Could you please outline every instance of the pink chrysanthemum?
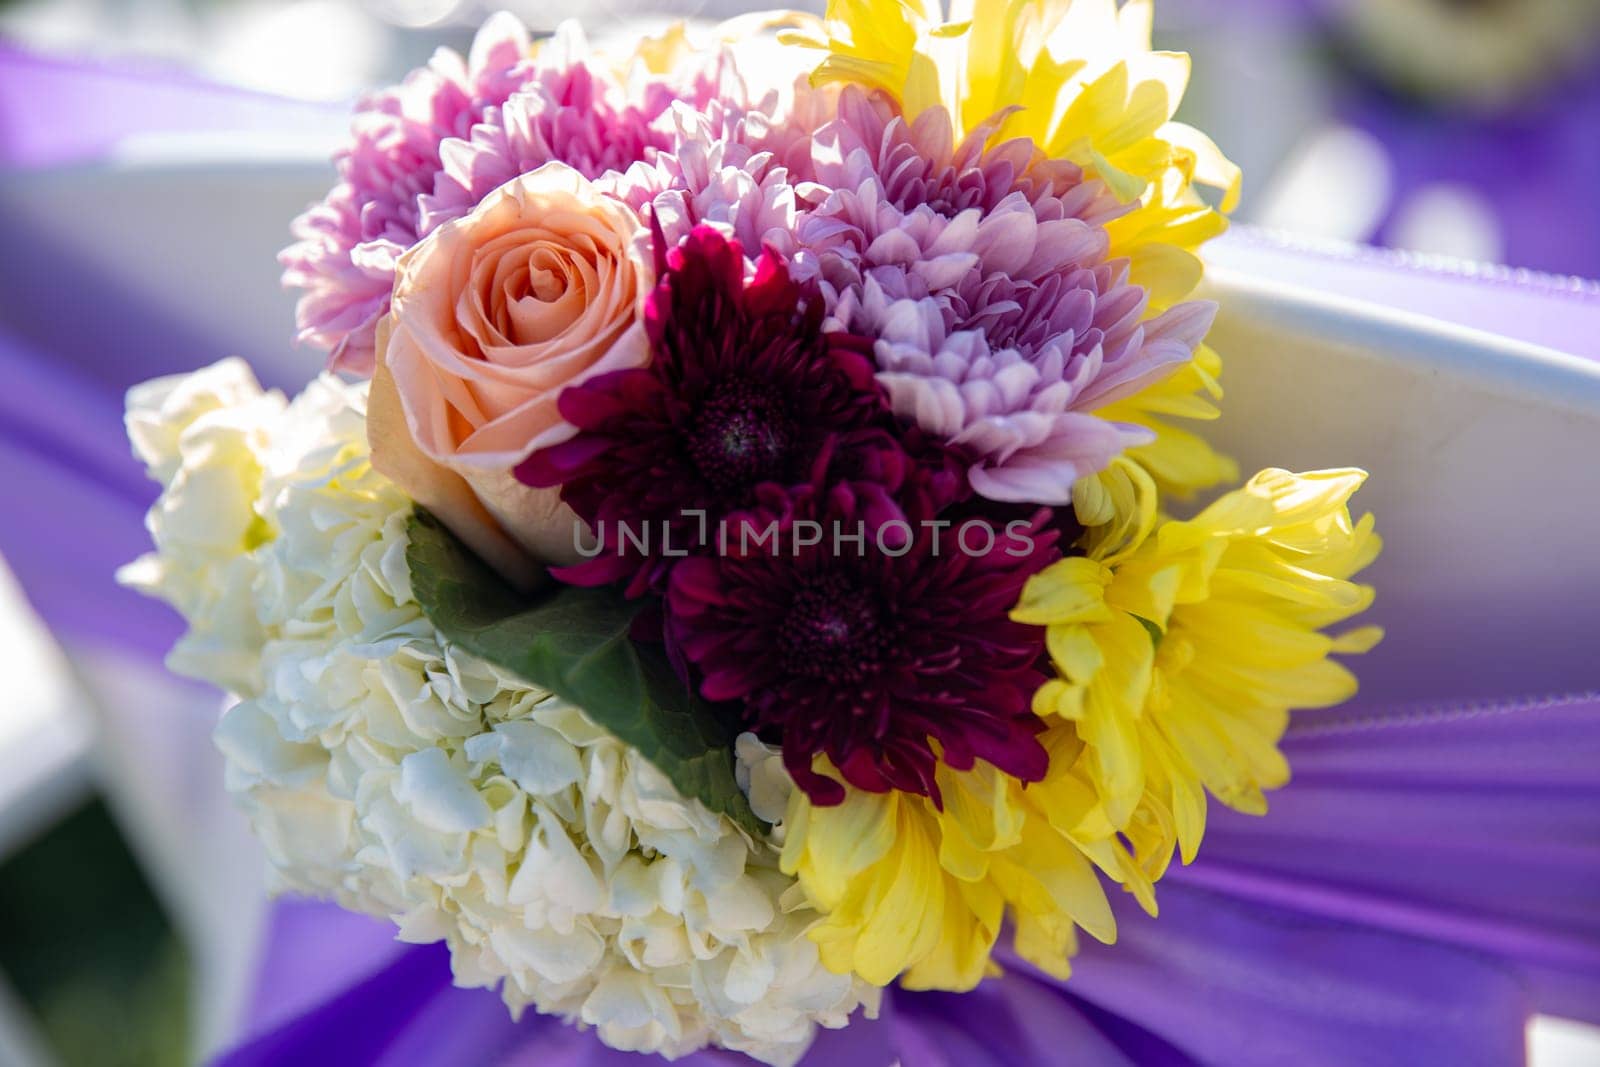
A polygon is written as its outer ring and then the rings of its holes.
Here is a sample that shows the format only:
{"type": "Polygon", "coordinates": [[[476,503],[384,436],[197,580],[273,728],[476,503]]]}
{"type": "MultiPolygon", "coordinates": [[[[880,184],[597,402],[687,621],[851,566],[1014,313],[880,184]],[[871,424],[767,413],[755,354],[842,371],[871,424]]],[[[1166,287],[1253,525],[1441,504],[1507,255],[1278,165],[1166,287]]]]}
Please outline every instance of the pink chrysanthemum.
{"type": "Polygon", "coordinates": [[[753,148],[746,130],[747,115],[735,113],[720,101],[713,101],[704,112],[675,107],[668,117],[675,127],[672,150],[659,153],[649,162],[634,165],[612,183],[614,194],[641,215],[655,219],[671,245],[680,242],[697,226],[709,224],[738,242],[753,254],[768,246],[790,255],[794,246],[792,235],[798,204],[786,171],[768,154],[753,148]]]}
{"type": "Polygon", "coordinates": [[[812,133],[831,117],[832,90],[814,90],[802,76],[788,94],[773,90],[759,96],[750,93],[732,56],[725,53],[718,65],[716,91],[698,107],[680,103],[663,117],[672,127],[672,146],[647,161],[635,164],[613,182],[613,192],[637,212],[654,218],[672,245],[681,240],[696,226],[709,225],[738,241],[750,255],[769,248],[792,260],[797,251],[794,234],[799,204],[792,166],[809,169],[812,133]]]}
{"type": "Polygon", "coordinates": [[[968,475],[975,491],[996,500],[1067,504],[1075,481],[1102,468],[1121,450],[1149,439],[1148,430],[1099,418],[1092,412],[1171,372],[1188,360],[1208,329],[1215,309],[1204,301],[1181,304],[1149,319],[1147,292],[1129,282],[1127,261],[1109,260],[1105,224],[1126,210],[1104,187],[1070,163],[1044,160],[1029,140],[1014,140],[986,149],[994,127],[983,127],[953,146],[947,116],[935,108],[908,124],[888,98],[852,87],[842,92],[836,118],[814,137],[813,177],[825,191],[798,222],[799,244],[821,275],[834,326],[875,338],[879,377],[896,413],[963,449],[974,459],[968,475]]]}
{"type": "Polygon", "coordinates": [[[625,89],[605,72],[585,64],[587,48],[576,24],[566,23],[542,52],[536,75],[500,108],[491,109],[465,140],[447,141],[442,150],[442,169],[432,192],[421,197],[421,226],[425,232],[472,209],[494,188],[553,159],[568,164],[593,179],[610,174],[609,189],[641,213],[651,195],[671,188],[703,190],[716,179],[705,163],[721,145],[737,146],[728,165],[742,165],[777,137],[772,119],[775,95],[753,103],[732,54],[725,48],[715,49],[667,78],[645,78],[625,89]],[[675,155],[688,152],[689,163],[680,165],[675,155]]]}
{"type": "Polygon", "coordinates": [[[332,366],[363,372],[371,369],[375,324],[387,307],[396,259],[419,238],[419,197],[431,191],[440,166],[439,147],[447,137],[466,136],[487,110],[500,105],[533,74],[527,32],[515,18],[505,14],[489,20],[478,33],[467,60],[442,48],[427,66],[410,74],[402,84],[363,98],[352,122],[350,142],[334,157],[340,180],[326,198],[295,220],[291,229],[297,241],[281,254],[285,286],[305,289],[297,310],[299,340],[328,349],[332,366]]]}
{"type": "Polygon", "coordinates": [[[671,145],[671,134],[652,126],[674,99],[662,84],[653,84],[640,105],[626,102],[607,74],[585,64],[574,39],[564,36],[555,40],[557,55],[542,56],[538,76],[500,107],[491,109],[467,138],[446,140],[441,150],[441,167],[431,193],[420,197],[420,230],[425,233],[470,211],[497,187],[552,160],[563,162],[591,179],[621,171],[671,145]]]}
{"type": "Polygon", "coordinates": [[[292,225],[296,243],[282,253],[285,285],[306,290],[298,306],[299,340],[328,349],[332,366],[357,373],[371,372],[376,324],[387,310],[397,259],[410,247],[445,222],[468,213],[492,189],[549,161],[563,161],[591,178],[623,169],[673,143],[670,127],[652,126],[682,92],[662,80],[645,81],[632,104],[610,69],[587,61],[587,47],[576,24],[564,25],[532,60],[527,32],[513,16],[503,15],[490,19],[478,33],[467,61],[444,49],[399,86],[367,97],[357,109],[349,144],[335,158],[340,184],[292,225]]]}

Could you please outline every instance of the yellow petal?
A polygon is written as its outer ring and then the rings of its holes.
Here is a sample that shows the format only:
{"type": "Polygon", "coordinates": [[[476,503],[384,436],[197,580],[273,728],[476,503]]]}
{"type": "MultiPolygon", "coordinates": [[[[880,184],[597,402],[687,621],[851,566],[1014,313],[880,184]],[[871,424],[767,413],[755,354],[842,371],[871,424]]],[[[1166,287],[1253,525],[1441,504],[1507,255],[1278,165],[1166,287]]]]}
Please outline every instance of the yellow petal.
{"type": "Polygon", "coordinates": [[[1104,604],[1104,590],[1111,577],[1110,572],[1098,562],[1080,557],[1071,557],[1060,561],[1031,577],[1025,585],[1021,599],[1009,616],[1015,621],[1035,625],[1103,620],[1109,616],[1104,604]]]}

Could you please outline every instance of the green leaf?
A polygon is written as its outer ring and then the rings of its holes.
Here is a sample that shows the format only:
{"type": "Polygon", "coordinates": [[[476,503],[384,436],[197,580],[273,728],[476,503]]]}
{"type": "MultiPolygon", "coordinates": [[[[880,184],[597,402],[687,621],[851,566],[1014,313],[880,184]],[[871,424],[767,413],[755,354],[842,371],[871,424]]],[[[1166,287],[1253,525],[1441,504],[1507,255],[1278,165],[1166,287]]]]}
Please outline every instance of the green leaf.
{"type": "Polygon", "coordinates": [[[681,683],[661,648],[632,642],[628,632],[640,605],[625,601],[613,590],[561,586],[527,601],[516,593],[426,510],[417,508],[409,522],[407,558],[413,592],[429,620],[453,643],[532,685],[544,688],[584,710],[592,720],[635,749],[661,771],[684,797],[693,797],[755,835],[765,835],[766,827],[753,813],[735,778],[731,738],[710,708],[681,683]]]}

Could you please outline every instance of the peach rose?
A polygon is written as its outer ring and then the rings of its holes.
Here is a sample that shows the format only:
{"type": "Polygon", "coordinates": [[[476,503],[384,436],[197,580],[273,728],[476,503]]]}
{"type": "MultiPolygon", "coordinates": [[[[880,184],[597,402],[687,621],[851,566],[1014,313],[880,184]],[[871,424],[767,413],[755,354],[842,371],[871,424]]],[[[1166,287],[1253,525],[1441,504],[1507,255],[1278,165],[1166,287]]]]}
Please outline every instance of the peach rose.
{"type": "Polygon", "coordinates": [[[518,548],[547,563],[575,560],[572,530],[577,518],[557,501],[554,490],[535,490],[517,483],[511,472],[528,454],[566,439],[576,431],[558,414],[557,397],[563,388],[598,374],[643,365],[650,355],[637,309],[650,280],[638,250],[639,217],[568,166],[552,162],[499,188],[471,213],[440,228],[400,259],[391,310],[381,333],[368,425],[375,465],[515,581],[536,572],[531,565],[514,563],[518,548]]]}

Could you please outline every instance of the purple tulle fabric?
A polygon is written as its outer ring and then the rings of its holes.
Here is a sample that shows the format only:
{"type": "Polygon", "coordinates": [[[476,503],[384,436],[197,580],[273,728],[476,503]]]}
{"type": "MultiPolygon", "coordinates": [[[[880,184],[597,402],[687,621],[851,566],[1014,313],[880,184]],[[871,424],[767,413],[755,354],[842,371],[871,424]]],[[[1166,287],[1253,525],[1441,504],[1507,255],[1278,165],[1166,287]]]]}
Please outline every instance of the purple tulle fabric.
{"type": "MultiPolygon", "coordinates": [[[[1121,906],[1117,945],[1086,944],[1069,982],[1061,983],[1008,959],[1009,974],[967,995],[891,992],[882,1019],[821,1036],[801,1067],[885,1067],[894,1062],[938,1067],[1028,1064],[1121,1065],[1200,1064],[1404,1064],[1501,1065],[1522,1062],[1526,1018],[1536,1010],[1600,1023],[1600,698],[1453,716],[1391,712],[1375,724],[1362,721],[1373,711],[1302,715],[1285,744],[1297,779],[1275,796],[1268,820],[1222,813],[1210,829],[1201,860],[1162,883],[1160,918],[1121,906]]],[[[229,1067],[288,1062],[361,1043],[366,1062],[397,1065],[440,1061],[559,1067],[638,1063],[548,1018],[511,1023],[493,997],[452,988],[445,954],[436,947],[376,946],[382,926],[320,905],[282,906],[256,1013],[270,1024],[221,1063],[229,1067]],[[319,925],[328,941],[366,949],[338,994],[319,997],[285,1024],[270,1026],[272,1009],[302,981],[295,957],[320,970],[320,954],[294,944],[319,925]]],[[[705,1053],[680,1062],[699,1065],[748,1063],[725,1053],[705,1053]]]]}
{"type": "MultiPolygon", "coordinates": [[[[1001,1065],[1398,1064],[1500,1065],[1522,1061],[1526,1015],[1534,1009],[1600,1023],[1600,698],[1452,716],[1371,709],[1299,715],[1285,746],[1296,775],[1264,820],[1218,812],[1200,861],[1163,882],[1159,920],[1124,907],[1117,946],[1086,945],[1065,985],[1021,967],[967,995],[891,993],[882,1019],[820,1036],[804,1067],[884,1067],[896,1058],[919,1067],[997,1067],[1001,1065]]],[[[0,500],[7,501],[0,550],[39,613],[68,646],[100,645],[158,658],[177,632],[171,613],[113,585],[111,571],[143,549],[142,515],[151,495],[122,439],[121,392],[139,379],[201,365],[228,348],[226,338],[202,337],[153,314],[127,293],[32,235],[30,219],[0,218],[30,252],[0,263],[0,500]]],[[[625,1067],[653,1061],[605,1049],[590,1035],[533,1014],[514,1024],[494,994],[453,988],[442,947],[398,945],[387,925],[319,904],[285,901],[276,908],[254,1004],[226,1067],[292,1063],[625,1067]]],[[[1446,310],[1485,329],[1599,356],[1600,304],[1572,292],[1431,276],[1372,261],[1346,263],[1330,277],[1385,293],[1391,306],[1446,310]]],[[[46,64],[0,50],[0,105],[44,98],[92,103],[112,91],[138,129],[181,129],[195,115],[225,114],[233,96],[173,83],[46,64]]],[[[103,143],[45,137],[38,127],[0,129],[0,157],[21,166],[48,164],[103,143]]],[[[1249,243],[1221,246],[1239,261],[1306,267],[1297,252],[1249,243]]],[[[259,121],[268,102],[239,95],[238,123],[259,121]]],[[[700,1067],[748,1062],[722,1052],[679,1061],[700,1067]]],[[[114,142],[98,109],[94,128],[114,142]]]]}

